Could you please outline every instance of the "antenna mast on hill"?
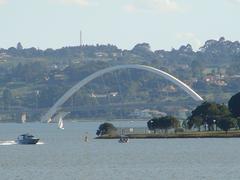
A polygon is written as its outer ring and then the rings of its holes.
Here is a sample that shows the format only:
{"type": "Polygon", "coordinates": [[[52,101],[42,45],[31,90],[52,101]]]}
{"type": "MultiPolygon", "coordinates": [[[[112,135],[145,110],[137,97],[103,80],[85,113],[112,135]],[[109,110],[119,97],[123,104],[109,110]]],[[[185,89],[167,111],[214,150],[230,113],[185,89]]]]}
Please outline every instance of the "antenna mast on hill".
{"type": "Polygon", "coordinates": [[[82,31],[80,29],[80,49],[82,46],[82,31]]]}
{"type": "Polygon", "coordinates": [[[82,31],[80,29],[80,48],[79,46],[80,50],[80,62],[83,61],[83,54],[82,45],[83,47],[82,40],[82,31]]]}

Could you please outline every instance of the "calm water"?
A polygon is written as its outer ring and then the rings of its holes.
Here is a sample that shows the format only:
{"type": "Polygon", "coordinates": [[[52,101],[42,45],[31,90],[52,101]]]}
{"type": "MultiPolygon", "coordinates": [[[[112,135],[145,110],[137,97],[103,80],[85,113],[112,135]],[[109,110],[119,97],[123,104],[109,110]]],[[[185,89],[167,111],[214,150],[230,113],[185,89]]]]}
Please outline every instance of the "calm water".
{"type": "MultiPolygon", "coordinates": [[[[0,180],[7,180],[87,180],[159,180],[191,180],[195,179],[214,180],[240,180],[240,175],[239,171],[240,167],[240,139],[236,138],[224,139],[157,139],[139,140],[131,139],[128,144],[121,144],[114,140],[94,140],[95,132],[101,122],[75,122],[73,123],[65,123],[65,130],[58,130],[55,124],[28,123],[24,124],[0,124],[0,180]],[[41,139],[40,144],[34,145],[13,145],[13,141],[20,133],[30,132],[41,139]],[[87,131],[91,140],[87,143],[83,141],[83,137],[87,131]]],[[[134,123],[130,124],[127,122],[120,122],[113,125],[126,126],[134,126],[134,123]]],[[[143,122],[138,122],[136,126],[145,125],[143,122]]]]}

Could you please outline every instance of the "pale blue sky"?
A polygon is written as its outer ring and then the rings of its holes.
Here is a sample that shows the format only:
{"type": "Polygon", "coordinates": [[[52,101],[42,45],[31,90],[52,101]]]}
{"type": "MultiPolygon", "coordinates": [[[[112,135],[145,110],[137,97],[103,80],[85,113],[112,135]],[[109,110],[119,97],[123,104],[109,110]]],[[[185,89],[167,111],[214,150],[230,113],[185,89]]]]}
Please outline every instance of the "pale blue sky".
{"type": "Polygon", "coordinates": [[[240,13],[240,0],[0,0],[0,48],[7,48],[15,45],[20,41],[24,47],[38,47],[44,49],[49,47],[54,48],[60,48],[64,46],[73,46],[79,44],[79,31],[82,30],[83,34],[83,42],[90,45],[101,44],[113,44],[123,49],[131,49],[136,43],[146,42],[150,44],[153,50],[160,49],[164,49],[179,48],[180,45],[190,43],[195,49],[202,45],[207,39],[218,39],[222,36],[233,41],[240,40],[240,27],[239,23],[240,13]]]}

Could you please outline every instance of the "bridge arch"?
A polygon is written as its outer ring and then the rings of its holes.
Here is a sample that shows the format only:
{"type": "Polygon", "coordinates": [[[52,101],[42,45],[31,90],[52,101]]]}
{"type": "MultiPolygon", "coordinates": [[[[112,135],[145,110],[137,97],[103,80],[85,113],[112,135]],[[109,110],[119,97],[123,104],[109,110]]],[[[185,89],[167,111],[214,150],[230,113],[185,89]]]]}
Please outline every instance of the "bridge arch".
{"type": "Polygon", "coordinates": [[[42,122],[46,122],[54,116],[56,112],[60,109],[60,106],[66,102],[70,97],[82,87],[88,83],[96,78],[105,74],[111,72],[122,69],[134,69],[145,70],[161,76],[169,80],[181,88],[193,98],[194,100],[199,101],[203,101],[203,98],[199,95],[187,85],[175,77],[163,71],[156,68],[150,66],[134,64],[129,64],[131,65],[119,65],[111,67],[106,68],[98,71],[88,76],[79,82],[71,88],[61,97],[58,100],[49,110],[46,114],[42,116],[41,120],[42,122]]]}

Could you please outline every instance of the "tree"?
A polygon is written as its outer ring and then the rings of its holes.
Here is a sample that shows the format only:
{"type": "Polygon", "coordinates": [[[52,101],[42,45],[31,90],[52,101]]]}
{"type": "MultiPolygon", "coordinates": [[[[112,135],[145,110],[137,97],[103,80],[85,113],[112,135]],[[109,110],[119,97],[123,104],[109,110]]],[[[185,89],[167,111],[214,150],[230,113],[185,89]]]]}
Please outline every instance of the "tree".
{"type": "Polygon", "coordinates": [[[2,99],[3,97],[3,103],[4,109],[9,109],[10,105],[12,104],[13,98],[12,94],[10,90],[6,88],[5,90],[4,88],[2,99]]]}
{"type": "Polygon", "coordinates": [[[23,48],[22,44],[19,42],[17,44],[17,50],[22,50],[23,48]]]}
{"type": "Polygon", "coordinates": [[[154,131],[154,133],[156,133],[156,129],[159,129],[158,124],[158,118],[154,118],[150,120],[147,122],[148,129],[154,131]]]}
{"type": "Polygon", "coordinates": [[[147,127],[148,125],[149,130],[153,130],[155,134],[156,132],[156,130],[159,129],[163,130],[164,129],[166,133],[168,129],[171,128],[178,128],[179,126],[179,122],[175,117],[171,116],[166,116],[164,117],[154,118],[150,120],[147,123],[147,127]]]}
{"type": "Polygon", "coordinates": [[[234,117],[240,117],[240,92],[236,94],[231,97],[228,103],[228,106],[231,113],[232,113],[234,117]]]}
{"type": "Polygon", "coordinates": [[[97,136],[107,135],[111,135],[116,134],[117,128],[116,130],[116,126],[115,128],[114,125],[110,123],[104,123],[100,125],[96,133],[97,136]]]}
{"type": "Polygon", "coordinates": [[[200,126],[199,118],[202,118],[202,125],[205,124],[209,125],[208,126],[208,130],[213,130],[214,120],[219,119],[217,118],[229,116],[231,114],[226,106],[222,104],[218,104],[213,102],[204,102],[194,110],[193,109],[192,114],[189,118],[188,116],[188,124],[189,128],[192,128],[193,126],[194,125],[198,127],[200,126]]]}
{"type": "Polygon", "coordinates": [[[217,121],[217,126],[221,129],[227,133],[227,131],[231,128],[235,127],[235,126],[237,122],[236,121],[236,119],[229,117],[223,117],[217,121]]]}
{"type": "Polygon", "coordinates": [[[150,45],[147,43],[141,43],[136,45],[135,45],[133,49],[133,51],[151,51],[150,45]]]}
{"type": "MultiPolygon", "coordinates": [[[[45,86],[44,88],[37,90],[41,91],[41,92],[38,97],[38,106],[41,108],[49,107],[53,105],[58,99],[59,98],[63,95],[66,90],[66,87],[59,85],[54,84],[54,85],[45,86]]],[[[31,95],[33,96],[28,98],[30,98],[29,101],[30,101],[29,104],[36,102],[36,96],[35,92],[31,95]]]]}
{"type": "Polygon", "coordinates": [[[203,66],[201,62],[202,61],[198,61],[196,60],[191,63],[191,67],[192,73],[194,77],[201,78],[202,74],[203,66]]]}
{"type": "Polygon", "coordinates": [[[199,116],[194,116],[192,120],[193,120],[193,123],[198,129],[200,132],[200,128],[203,123],[203,118],[199,116]]]}
{"type": "Polygon", "coordinates": [[[238,117],[237,119],[236,117],[236,122],[239,129],[240,129],[240,117],[238,117]]]}

